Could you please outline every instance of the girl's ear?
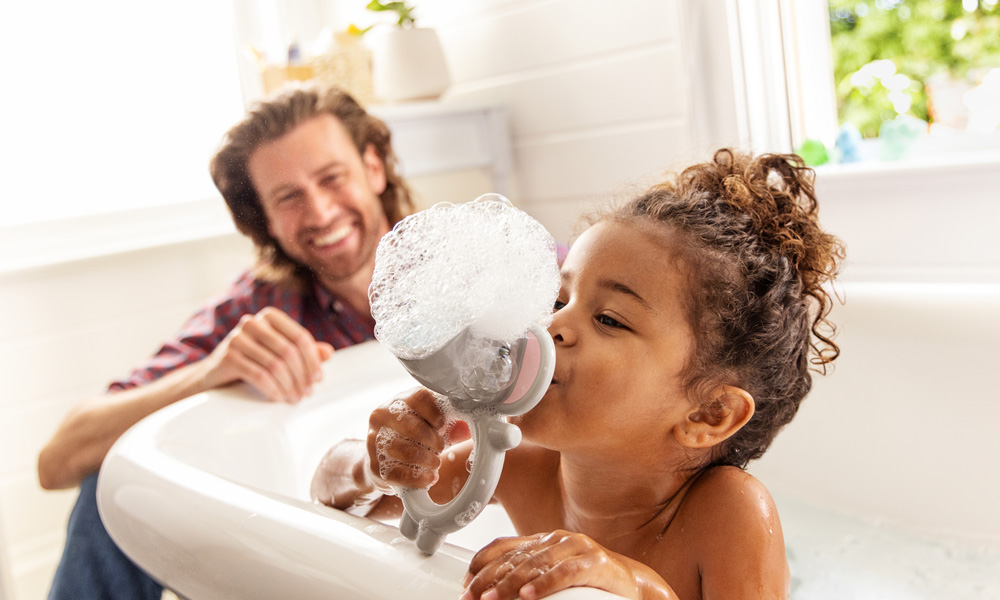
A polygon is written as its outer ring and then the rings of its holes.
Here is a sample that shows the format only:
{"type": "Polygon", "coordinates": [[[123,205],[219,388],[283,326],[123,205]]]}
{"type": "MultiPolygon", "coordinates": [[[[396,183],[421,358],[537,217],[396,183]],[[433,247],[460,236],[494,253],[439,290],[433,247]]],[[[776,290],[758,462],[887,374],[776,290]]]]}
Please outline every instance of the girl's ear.
{"type": "Polygon", "coordinates": [[[754,413],[755,405],[753,398],[748,392],[736,386],[720,385],[712,390],[706,402],[688,414],[684,420],[673,428],[673,435],[682,446],[690,448],[709,448],[722,442],[734,434],[746,424],[754,413]]]}

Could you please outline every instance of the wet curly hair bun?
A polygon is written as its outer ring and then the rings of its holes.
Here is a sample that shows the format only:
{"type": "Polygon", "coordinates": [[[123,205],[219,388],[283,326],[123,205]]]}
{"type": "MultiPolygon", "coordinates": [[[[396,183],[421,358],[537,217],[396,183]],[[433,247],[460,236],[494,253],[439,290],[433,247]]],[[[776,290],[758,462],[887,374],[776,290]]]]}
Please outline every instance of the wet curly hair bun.
{"type": "Polygon", "coordinates": [[[840,239],[820,229],[813,171],[796,155],[765,154],[757,157],[727,149],[717,151],[711,161],[691,166],[610,214],[615,220],[645,219],[668,226],[677,240],[676,249],[687,269],[690,285],[688,316],[697,337],[695,356],[688,370],[691,391],[703,384],[725,383],[746,389],[755,399],[755,414],[745,426],[720,446],[711,464],[729,464],[742,467],[765,451],[781,427],[791,420],[811,386],[811,370],[822,372],[841,352],[833,339],[835,328],[828,317],[834,301],[826,285],[835,278],[845,251],[840,239]]]}

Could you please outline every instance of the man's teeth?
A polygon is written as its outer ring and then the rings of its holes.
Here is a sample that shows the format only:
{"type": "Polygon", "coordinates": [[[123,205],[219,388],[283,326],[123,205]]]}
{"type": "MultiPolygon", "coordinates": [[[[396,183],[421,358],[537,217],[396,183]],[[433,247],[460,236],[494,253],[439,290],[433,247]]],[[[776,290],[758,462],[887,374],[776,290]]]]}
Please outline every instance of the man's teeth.
{"type": "Polygon", "coordinates": [[[313,246],[326,246],[335,244],[348,236],[351,231],[352,227],[348,225],[338,229],[334,230],[325,236],[318,238],[314,238],[312,242],[313,246]]]}

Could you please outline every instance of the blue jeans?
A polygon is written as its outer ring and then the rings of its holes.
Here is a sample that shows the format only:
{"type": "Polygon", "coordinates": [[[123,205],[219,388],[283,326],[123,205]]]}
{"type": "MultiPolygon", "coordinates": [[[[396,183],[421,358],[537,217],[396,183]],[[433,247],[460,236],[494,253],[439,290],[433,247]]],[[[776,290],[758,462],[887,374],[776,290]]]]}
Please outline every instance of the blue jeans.
{"type": "Polygon", "coordinates": [[[96,472],[81,483],[79,497],[69,519],[65,548],[48,596],[49,600],[95,600],[99,599],[116,600],[160,600],[164,588],[132,562],[113,542],[99,516],[96,497],[97,477],[96,472]]]}

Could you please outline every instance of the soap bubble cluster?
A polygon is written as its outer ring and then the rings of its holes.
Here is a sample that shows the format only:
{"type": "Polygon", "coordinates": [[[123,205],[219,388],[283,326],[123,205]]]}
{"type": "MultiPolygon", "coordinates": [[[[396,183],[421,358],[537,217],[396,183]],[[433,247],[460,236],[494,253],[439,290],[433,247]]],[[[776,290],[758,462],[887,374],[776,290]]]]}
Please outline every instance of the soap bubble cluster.
{"type": "Polygon", "coordinates": [[[376,438],[376,454],[379,465],[379,475],[383,480],[389,477],[391,470],[401,463],[397,460],[389,457],[388,450],[398,436],[396,432],[390,429],[382,427],[379,431],[376,438]]]}
{"type": "Polygon", "coordinates": [[[476,501],[472,501],[468,506],[466,510],[461,513],[457,514],[454,518],[455,523],[460,527],[464,527],[470,524],[478,515],[481,511],[482,506],[480,502],[476,501]]]}
{"type": "Polygon", "coordinates": [[[549,324],[559,285],[559,273],[554,240],[541,224],[499,195],[489,194],[472,202],[458,205],[442,203],[407,217],[382,239],[377,249],[375,269],[369,295],[376,337],[397,356],[406,360],[426,358],[468,327],[473,335],[510,343],[523,336],[532,323],[549,324]]]}

